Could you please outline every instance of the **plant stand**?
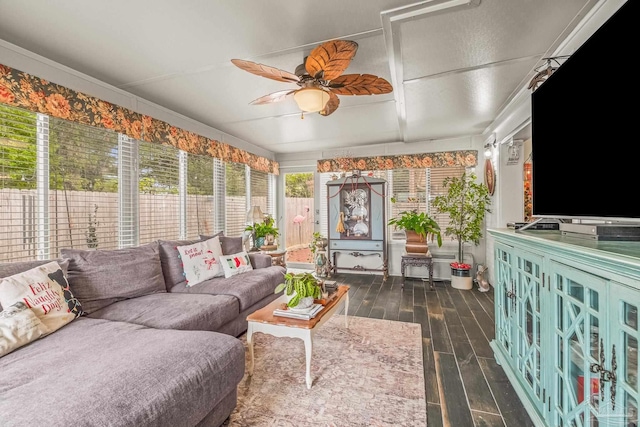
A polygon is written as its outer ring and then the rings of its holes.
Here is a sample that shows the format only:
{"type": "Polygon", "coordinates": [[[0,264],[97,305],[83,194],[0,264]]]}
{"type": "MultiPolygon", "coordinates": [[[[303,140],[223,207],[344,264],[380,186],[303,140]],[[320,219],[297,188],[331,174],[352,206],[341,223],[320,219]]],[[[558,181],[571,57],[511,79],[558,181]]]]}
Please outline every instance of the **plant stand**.
{"type": "Polygon", "coordinates": [[[451,286],[456,289],[469,290],[473,288],[473,282],[470,269],[460,269],[451,267],[451,286]]]}

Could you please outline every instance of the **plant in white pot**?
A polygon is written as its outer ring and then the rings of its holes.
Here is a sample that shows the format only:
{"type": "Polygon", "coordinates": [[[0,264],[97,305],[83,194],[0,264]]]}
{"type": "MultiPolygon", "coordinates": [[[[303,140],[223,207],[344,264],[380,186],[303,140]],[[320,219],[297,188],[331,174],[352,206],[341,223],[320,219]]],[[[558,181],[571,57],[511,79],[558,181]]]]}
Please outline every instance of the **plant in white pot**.
{"type": "Polygon", "coordinates": [[[310,273],[286,273],[284,277],[286,282],[280,284],[276,287],[274,292],[278,293],[284,290],[284,293],[288,298],[287,306],[291,308],[305,308],[309,307],[313,304],[314,300],[322,296],[322,290],[316,278],[310,273]]]}
{"type": "Polygon", "coordinates": [[[472,282],[470,270],[472,266],[464,263],[464,243],[472,243],[478,245],[483,235],[483,223],[486,213],[490,213],[491,200],[487,186],[476,181],[477,177],[473,172],[466,172],[460,177],[449,177],[444,179],[443,184],[446,193],[438,196],[432,202],[433,207],[440,213],[445,213],[449,215],[450,221],[443,233],[458,241],[458,251],[457,262],[451,263],[452,273],[452,286],[461,289],[472,289],[472,282]],[[460,276],[464,280],[458,280],[460,276]]]}

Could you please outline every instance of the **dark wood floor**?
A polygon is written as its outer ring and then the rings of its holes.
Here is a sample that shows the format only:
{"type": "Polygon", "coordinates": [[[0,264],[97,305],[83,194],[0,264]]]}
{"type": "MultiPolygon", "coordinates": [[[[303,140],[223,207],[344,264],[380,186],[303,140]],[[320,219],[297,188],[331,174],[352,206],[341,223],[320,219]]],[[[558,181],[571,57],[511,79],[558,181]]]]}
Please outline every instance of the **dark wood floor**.
{"type": "Polygon", "coordinates": [[[501,367],[495,361],[489,342],[494,336],[494,310],[493,291],[482,293],[476,289],[463,291],[452,288],[448,281],[435,282],[435,291],[430,290],[428,282],[417,279],[407,279],[402,290],[403,277],[391,276],[384,282],[381,275],[361,274],[341,274],[333,277],[338,283],[351,285],[349,315],[417,323],[422,327],[423,356],[428,427],[448,426],[455,427],[534,426],[501,367]]]}

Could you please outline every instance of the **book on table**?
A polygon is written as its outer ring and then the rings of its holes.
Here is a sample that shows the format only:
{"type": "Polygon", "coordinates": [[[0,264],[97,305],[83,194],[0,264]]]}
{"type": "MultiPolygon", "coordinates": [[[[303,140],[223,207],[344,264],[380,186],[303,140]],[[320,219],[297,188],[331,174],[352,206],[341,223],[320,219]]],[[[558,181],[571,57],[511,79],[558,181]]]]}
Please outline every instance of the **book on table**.
{"type": "Polygon", "coordinates": [[[322,310],[323,306],[322,304],[317,304],[317,303],[304,310],[296,309],[288,309],[284,310],[280,309],[275,309],[273,313],[275,317],[276,316],[286,317],[305,320],[309,320],[313,318],[322,310]]]}

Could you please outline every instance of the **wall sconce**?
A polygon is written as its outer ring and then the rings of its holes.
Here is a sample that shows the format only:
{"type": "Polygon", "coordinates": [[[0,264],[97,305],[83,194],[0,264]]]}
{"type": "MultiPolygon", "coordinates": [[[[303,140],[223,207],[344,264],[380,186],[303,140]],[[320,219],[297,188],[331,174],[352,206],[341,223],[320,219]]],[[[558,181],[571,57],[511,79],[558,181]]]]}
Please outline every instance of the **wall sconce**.
{"type": "Polygon", "coordinates": [[[496,146],[496,134],[492,133],[486,141],[485,139],[484,150],[484,154],[485,158],[491,158],[493,154],[493,150],[496,146]]]}
{"type": "Polygon", "coordinates": [[[490,158],[492,155],[492,145],[487,143],[484,147],[484,154],[485,158],[490,158]]]}

